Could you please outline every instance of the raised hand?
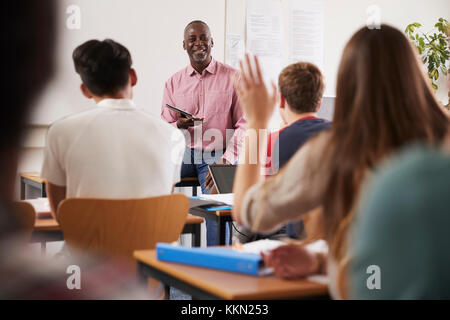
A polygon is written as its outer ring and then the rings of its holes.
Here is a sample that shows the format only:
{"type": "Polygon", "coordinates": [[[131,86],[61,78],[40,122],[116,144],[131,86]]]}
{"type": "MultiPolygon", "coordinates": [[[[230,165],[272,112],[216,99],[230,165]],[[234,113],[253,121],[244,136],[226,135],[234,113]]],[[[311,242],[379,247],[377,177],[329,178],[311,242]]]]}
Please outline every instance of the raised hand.
{"type": "Polygon", "coordinates": [[[245,55],[245,67],[243,61],[240,61],[241,77],[241,82],[236,77],[234,84],[240,100],[240,103],[245,114],[249,127],[255,126],[261,128],[266,128],[269,121],[274,111],[277,98],[277,90],[275,85],[272,81],[272,94],[269,93],[263,79],[257,56],[254,57],[255,68],[256,73],[252,70],[250,58],[248,54],[245,55]]]}

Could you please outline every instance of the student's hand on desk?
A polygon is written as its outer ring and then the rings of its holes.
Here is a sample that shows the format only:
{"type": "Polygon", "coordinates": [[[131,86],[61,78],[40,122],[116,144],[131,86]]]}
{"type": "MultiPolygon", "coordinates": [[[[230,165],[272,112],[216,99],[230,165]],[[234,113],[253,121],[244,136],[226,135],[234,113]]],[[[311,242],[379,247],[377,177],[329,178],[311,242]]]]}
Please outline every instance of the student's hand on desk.
{"type": "Polygon", "coordinates": [[[263,79],[260,67],[256,55],[254,58],[255,69],[256,73],[252,70],[249,54],[246,54],[245,59],[245,64],[240,60],[241,79],[240,83],[236,77],[234,83],[234,85],[239,97],[239,100],[246,117],[249,126],[255,125],[259,127],[266,127],[274,111],[277,98],[277,89],[274,83],[272,81],[272,92],[270,95],[269,93],[263,79]]]}
{"type": "Polygon", "coordinates": [[[287,245],[281,246],[273,250],[266,254],[262,253],[261,255],[264,261],[266,266],[274,268],[274,272],[276,276],[287,279],[291,279],[303,277],[312,274],[317,273],[320,265],[317,255],[309,251],[303,246],[296,244],[289,244],[287,245]]]}
{"type": "Polygon", "coordinates": [[[203,118],[193,118],[187,117],[184,115],[178,112],[177,114],[178,118],[177,123],[177,127],[180,129],[187,129],[190,127],[192,127],[199,124],[202,120],[203,122],[203,118]]]}
{"type": "MultiPolygon", "coordinates": [[[[210,194],[216,194],[218,193],[213,181],[211,174],[210,176],[210,171],[208,171],[206,176],[205,185],[206,189],[211,190],[210,194]]],[[[228,161],[222,158],[223,159],[218,160],[215,164],[230,164],[228,161]]]]}

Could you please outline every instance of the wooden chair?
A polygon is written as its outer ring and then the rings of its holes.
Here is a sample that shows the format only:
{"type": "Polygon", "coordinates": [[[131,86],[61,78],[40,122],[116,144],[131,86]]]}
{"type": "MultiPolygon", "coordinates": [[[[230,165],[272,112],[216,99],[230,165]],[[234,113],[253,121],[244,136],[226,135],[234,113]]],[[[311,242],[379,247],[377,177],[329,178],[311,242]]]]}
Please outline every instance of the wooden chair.
{"type": "Polygon", "coordinates": [[[13,202],[12,208],[17,214],[18,218],[22,225],[22,233],[26,240],[29,241],[32,233],[34,229],[36,214],[34,207],[29,203],[21,201],[13,202]]]}
{"type": "MultiPolygon", "coordinates": [[[[180,193],[166,196],[138,199],[96,199],[78,198],[66,199],[58,207],[58,220],[66,242],[70,249],[77,249],[95,256],[114,259],[121,262],[121,267],[125,267],[131,273],[136,273],[136,262],[133,257],[133,251],[138,250],[155,248],[157,242],[172,242],[178,239],[186,222],[189,204],[188,198],[180,193]]],[[[159,282],[149,278],[148,287],[153,293],[159,286],[159,282]]],[[[168,298],[168,286],[161,293],[158,298],[168,298]]]]}
{"type": "Polygon", "coordinates": [[[128,262],[133,272],[137,268],[132,255],[135,250],[155,248],[157,242],[172,242],[177,240],[183,229],[188,212],[189,201],[187,197],[181,194],[174,194],[165,196],[139,199],[92,199],[80,198],[64,200],[58,208],[58,219],[66,242],[69,248],[76,248],[93,255],[118,258],[128,262]]]}

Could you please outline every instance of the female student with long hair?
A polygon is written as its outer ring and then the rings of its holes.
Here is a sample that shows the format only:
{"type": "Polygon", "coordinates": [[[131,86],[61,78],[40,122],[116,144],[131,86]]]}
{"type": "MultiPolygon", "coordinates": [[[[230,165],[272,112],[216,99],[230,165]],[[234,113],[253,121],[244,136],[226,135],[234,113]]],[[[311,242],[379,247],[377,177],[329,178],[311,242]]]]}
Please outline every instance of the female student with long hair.
{"type": "MultiPolygon", "coordinates": [[[[253,163],[245,160],[239,164],[234,183],[235,200],[232,217],[239,223],[259,232],[269,232],[320,206],[323,210],[318,223],[320,230],[329,247],[328,255],[316,254],[299,245],[289,245],[278,248],[265,257],[266,262],[274,267],[277,275],[287,278],[293,278],[328,270],[331,295],[335,298],[344,298],[347,290],[346,269],[351,258],[347,252],[349,228],[353,220],[361,186],[378,164],[401,147],[415,141],[421,141],[431,144],[439,144],[446,134],[449,118],[435,97],[416,53],[407,38],[399,30],[383,24],[380,29],[361,28],[350,40],[344,50],[338,73],[334,117],[331,129],[321,133],[302,147],[278,175],[263,181],[259,174],[260,158],[253,163]]],[[[243,157],[253,159],[249,152],[255,147],[251,143],[252,131],[266,128],[276,102],[276,89],[273,84],[273,93],[269,94],[262,78],[257,58],[255,58],[255,72],[250,66],[250,58],[246,55],[246,67],[241,63],[241,83],[236,85],[242,106],[247,118],[247,133],[243,157]]]]}

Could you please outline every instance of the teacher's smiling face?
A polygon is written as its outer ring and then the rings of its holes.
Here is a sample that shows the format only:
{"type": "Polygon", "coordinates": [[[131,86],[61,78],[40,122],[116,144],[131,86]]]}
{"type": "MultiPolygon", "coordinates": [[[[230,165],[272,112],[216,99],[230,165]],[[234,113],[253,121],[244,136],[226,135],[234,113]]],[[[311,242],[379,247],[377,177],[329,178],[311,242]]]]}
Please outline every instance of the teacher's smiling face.
{"type": "Polygon", "coordinates": [[[206,67],[210,63],[211,59],[211,49],[214,45],[213,40],[211,36],[209,28],[206,24],[196,22],[187,26],[185,30],[184,35],[183,47],[187,52],[191,62],[192,66],[206,67]]]}

